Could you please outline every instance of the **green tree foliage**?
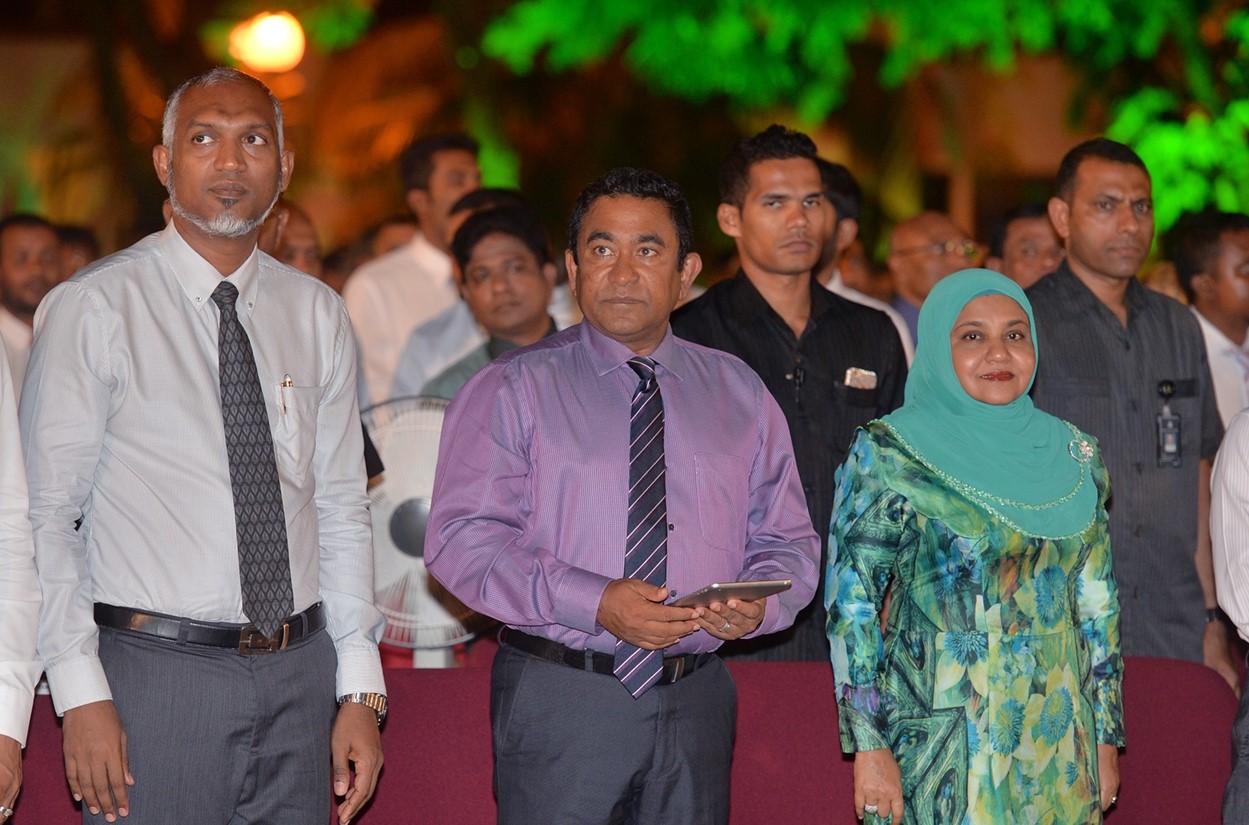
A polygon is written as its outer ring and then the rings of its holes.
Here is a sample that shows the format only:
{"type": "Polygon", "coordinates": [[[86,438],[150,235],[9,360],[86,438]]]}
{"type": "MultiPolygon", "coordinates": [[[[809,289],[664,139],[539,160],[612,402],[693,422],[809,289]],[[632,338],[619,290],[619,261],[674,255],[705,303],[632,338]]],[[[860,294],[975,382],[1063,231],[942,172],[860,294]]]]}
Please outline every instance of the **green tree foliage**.
{"type": "Polygon", "coordinates": [[[1170,227],[1183,213],[1215,208],[1225,211],[1249,211],[1249,12],[1235,11],[1222,21],[1212,16],[1201,29],[1214,32],[1200,41],[1196,36],[1182,54],[1184,82],[1146,86],[1123,97],[1116,105],[1107,134],[1134,146],[1151,170],[1156,196],[1156,218],[1160,229],[1170,227]]]}
{"type": "Polygon", "coordinates": [[[1110,94],[1113,104],[1108,133],[1137,147],[1160,182],[1160,225],[1169,225],[1180,212],[1208,205],[1249,210],[1249,77],[1249,14],[1221,0],[776,0],[519,0],[489,24],[482,41],[483,51],[523,74],[541,57],[553,71],[585,66],[620,50],[632,71],[657,90],[701,102],[717,96],[746,111],[789,105],[803,122],[817,123],[840,106],[855,72],[851,50],[867,45],[883,52],[878,81],[886,88],[897,87],[927,65],[957,58],[974,58],[996,71],[1010,71],[1018,54],[1063,52],[1093,87],[1110,94]]]}

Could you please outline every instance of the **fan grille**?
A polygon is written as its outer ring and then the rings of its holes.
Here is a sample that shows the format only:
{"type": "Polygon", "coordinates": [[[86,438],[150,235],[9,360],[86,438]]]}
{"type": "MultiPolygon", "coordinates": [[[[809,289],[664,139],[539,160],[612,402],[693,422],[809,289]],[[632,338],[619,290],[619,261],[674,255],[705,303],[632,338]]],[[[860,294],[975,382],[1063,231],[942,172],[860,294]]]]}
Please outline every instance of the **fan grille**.
{"type": "Polygon", "coordinates": [[[385,465],[382,481],[371,489],[376,603],[389,622],[383,641],[396,646],[420,649],[444,648],[466,641],[491,621],[466,607],[425,570],[423,549],[443,417],[448,403],[440,399],[408,397],[391,400],[364,410],[363,420],[385,465]]]}

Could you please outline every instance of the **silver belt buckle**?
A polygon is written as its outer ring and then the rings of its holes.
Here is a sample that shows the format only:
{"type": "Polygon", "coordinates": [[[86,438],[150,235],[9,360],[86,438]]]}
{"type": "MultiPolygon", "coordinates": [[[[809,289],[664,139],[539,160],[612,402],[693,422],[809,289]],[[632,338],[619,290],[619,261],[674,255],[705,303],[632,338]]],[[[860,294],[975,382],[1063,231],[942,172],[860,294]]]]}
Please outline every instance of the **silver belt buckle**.
{"type": "Polygon", "coordinates": [[[286,622],[272,638],[266,636],[251,624],[240,630],[240,639],[237,653],[244,655],[271,654],[284,649],[288,646],[290,638],[290,623],[286,622]]]}

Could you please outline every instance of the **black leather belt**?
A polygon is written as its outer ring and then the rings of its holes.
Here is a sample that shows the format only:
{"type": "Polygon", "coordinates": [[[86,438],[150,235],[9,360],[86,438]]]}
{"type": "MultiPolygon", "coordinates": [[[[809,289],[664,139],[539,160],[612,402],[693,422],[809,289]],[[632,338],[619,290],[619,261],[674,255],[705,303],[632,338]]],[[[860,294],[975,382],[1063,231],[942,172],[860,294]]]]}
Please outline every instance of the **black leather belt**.
{"type": "MultiPolygon", "coordinates": [[[[580,670],[584,670],[606,675],[613,675],[614,655],[590,650],[578,650],[551,640],[530,635],[511,628],[503,628],[500,633],[501,642],[542,659],[580,670]]],[[[663,672],[657,684],[664,685],[673,683],[689,675],[716,656],[713,652],[664,657],[663,672]]]]}
{"type": "Polygon", "coordinates": [[[180,643],[237,650],[239,654],[262,654],[275,653],[323,629],[326,625],[322,604],[318,603],[304,611],[289,618],[275,632],[272,638],[262,635],[254,625],[208,622],[98,603],[93,606],[96,626],[133,632],[180,643]]]}

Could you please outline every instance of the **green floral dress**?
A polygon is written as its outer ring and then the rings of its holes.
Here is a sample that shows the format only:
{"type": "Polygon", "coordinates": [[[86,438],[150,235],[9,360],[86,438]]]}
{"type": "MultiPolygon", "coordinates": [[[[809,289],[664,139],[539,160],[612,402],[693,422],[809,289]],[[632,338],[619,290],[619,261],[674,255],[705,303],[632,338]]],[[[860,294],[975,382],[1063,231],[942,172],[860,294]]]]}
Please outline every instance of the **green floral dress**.
{"type": "Polygon", "coordinates": [[[826,582],[828,621],[843,749],[848,752],[890,747],[901,766],[906,823],[1101,823],[1096,744],[1123,745],[1118,603],[1112,570],[1105,505],[1109,482],[1098,452],[1089,461],[1100,498],[1096,516],[1078,536],[1045,539],[1026,535],[957,489],[962,486],[924,464],[894,430],[878,420],[858,432],[849,457],[838,472],[826,582]],[[887,631],[881,634],[879,611],[892,581],[887,631]]]}

